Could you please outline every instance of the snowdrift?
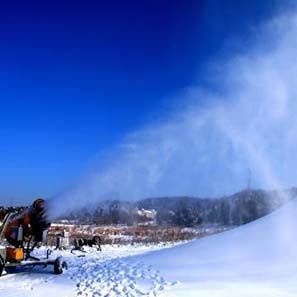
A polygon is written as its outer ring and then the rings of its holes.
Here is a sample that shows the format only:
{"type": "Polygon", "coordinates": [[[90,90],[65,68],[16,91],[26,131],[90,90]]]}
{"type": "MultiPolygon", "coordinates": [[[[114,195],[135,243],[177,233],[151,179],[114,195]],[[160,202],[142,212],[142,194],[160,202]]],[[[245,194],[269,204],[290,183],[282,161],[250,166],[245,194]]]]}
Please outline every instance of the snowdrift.
{"type": "Polygon", "coordinates": [[[297,296],[297,201],[295,200],[269,215],[251,223],[224,233],[212,236],[170,249],[153,252],[141,257],[131,257],[128,262],[139,262],[159,270],[162,276],[171,281],[178,281],[178,285],[169,290],[164,292],[164,296],[235,296],[239,297],[246,296],[297,296]]]}

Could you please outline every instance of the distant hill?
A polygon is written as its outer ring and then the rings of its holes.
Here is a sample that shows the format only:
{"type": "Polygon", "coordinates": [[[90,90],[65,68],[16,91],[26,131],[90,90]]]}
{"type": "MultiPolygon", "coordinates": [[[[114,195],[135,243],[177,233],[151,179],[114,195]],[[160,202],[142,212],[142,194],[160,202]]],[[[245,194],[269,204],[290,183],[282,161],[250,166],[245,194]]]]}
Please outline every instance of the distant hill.
{"type": "Polygon", "coordinates": [[[81,223],[96,224],[125,224],[130,225],[134,224],[147,223],[165,226],[184,226],[191,227],[203,224],[214,224],[227,226],[242,225],[268,214],[281,206],[286,202],[297,197],[297,188],[292,188],[288,190],[278,191],[252,190],[247,190],[239,192],[230,196],[225,196],[221,198],[210,199],[191,197],[172,197],[150,198],[134,202],[122,201],[104,201],[95,206],[92,211],[86,208],[73,212],[67,216],[62,219],[73,220],[81,223]]]}

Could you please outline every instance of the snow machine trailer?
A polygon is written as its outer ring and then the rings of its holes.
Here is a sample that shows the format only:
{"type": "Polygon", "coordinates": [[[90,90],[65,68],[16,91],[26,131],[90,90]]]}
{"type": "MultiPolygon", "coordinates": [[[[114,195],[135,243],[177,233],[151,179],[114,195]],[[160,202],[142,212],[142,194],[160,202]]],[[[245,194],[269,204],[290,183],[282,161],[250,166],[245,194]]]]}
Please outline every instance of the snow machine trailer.
{"type": "Polygon", "coordinates": [[[0,245],[0,276],[2,275],[4,268],[20,267],[25,266],[37,266],[37,265],[45,267],[49,265],[53,265],[55,274],[61,274],[64,268],[67,269],[67,263],[60,257],[53,259],[49,259],[51,251],[47,249],[46,257],[41,259],[31,256],[31,253],[39,242],[45,241],[47,230],[50,225],[46,218],[46,212],[45,201],[42,199],[37,199],[32,206],[27,208],[20,212],[12,213],[7,214],[0,228],[0,240],[2,241],[2,245],[0,245]]]}
{"type": "Polygon", "coordinates": [[[0,276],[1,276],[5,268],[11,268],[35,266],[41,266],[46,267],[51,264],[54,268],[54,273],[59,274],[63,273],[63,269],[67,269],[67,263],[63,260],[61,256],[55,259],[49,259],[48,257],[49,253],[47,253],[47,258],[43,259],[40,259],[32,257],[28,259],[26,259],[22,256],[24,253],[21,248],[16,248],[0,246],[0,276]]]}

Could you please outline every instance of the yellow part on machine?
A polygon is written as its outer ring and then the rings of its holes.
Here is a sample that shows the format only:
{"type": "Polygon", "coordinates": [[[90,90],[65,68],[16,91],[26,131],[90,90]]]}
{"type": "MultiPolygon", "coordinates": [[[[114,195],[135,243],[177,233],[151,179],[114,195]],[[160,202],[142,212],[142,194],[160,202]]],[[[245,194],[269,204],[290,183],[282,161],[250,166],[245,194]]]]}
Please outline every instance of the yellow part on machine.
{"type": "Polygon", "coordinates": [[[24,253],[23,248],[6,247],[6,259],[9,261],[20,261],[24,259],[24,253]]]}

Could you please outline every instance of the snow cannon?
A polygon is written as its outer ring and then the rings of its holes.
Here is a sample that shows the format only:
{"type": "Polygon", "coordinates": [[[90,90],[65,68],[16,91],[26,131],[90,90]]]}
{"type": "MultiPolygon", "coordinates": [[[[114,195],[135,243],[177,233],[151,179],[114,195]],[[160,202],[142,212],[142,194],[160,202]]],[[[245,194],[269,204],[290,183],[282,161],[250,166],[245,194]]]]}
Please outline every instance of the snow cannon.
{"type": "Polygon", "coordinates": [[[55,274],[61,274],[64,268],[68,268],[66,263],[60,256],[56,259],[49,259],[50,253],[50,249],[46,253],[46,257],[42,259],[34,257],[31,254],[38,243],[46,241],[47,230],[50,226],[50,223],[47,218],[46,212],[47,212],[45,200],[39,198],[29,207],[20,212],[14,213],[8,213],[4,219],[0,228],[0,240],[5,243],[0,248],[0,275],[1,275],[4,267],[32,266],[39,265],[47,266],[48,265],[53,265],[55,274]]]}
{"type": "Polygon", "coordinates": [[[32,206],[26,209],[19,213],[12,214],[8,214],[7,221],[5,222],[4,235],[7,241],[12,245],[17,248],[23,246],[24,241],[32,240],[37,243],[41,242],[46,240],[46,232],[50,225],[50,222],[47,222],[45,212],[45,201],[42,199],[37,199],[32,206]]]}

